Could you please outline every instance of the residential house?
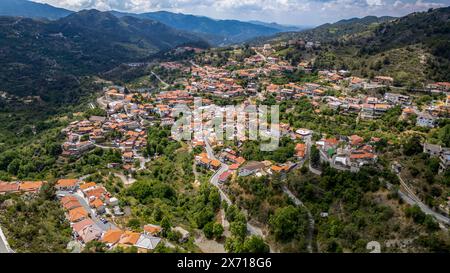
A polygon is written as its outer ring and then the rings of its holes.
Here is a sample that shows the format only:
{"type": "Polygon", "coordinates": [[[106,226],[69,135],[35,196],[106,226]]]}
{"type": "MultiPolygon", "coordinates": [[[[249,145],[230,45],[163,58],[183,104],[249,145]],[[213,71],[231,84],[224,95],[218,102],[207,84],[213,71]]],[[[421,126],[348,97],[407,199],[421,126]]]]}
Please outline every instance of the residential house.
{"type": "Polygon", "coordinates": [[[96,187],[97,184],[94,182],[87,182],[83,184],[78,187],[84,192],[85,191],[87,191],[96,187]]]}
{"type": "Polygon", "coordinates": [[[139,238],[135,244],[134,244],[138,249],[139,252],[146,252],[150,250],[154,250],[161,241],[161,238],[156,237],[147,235],[148,234],[141,234],[139,238]]]}
{"type": "Polygon", "coordinates": [[[139,239],[141,234],[136,232],[129,231],[125,231],[123,235],[121,237],[118,243],[119,246],[124,247],[130,247],[135,245],[139,239]]]}
{"type": "Polygon", "coordinates": [[[440,166],[439,171],[440,173],[444,172],[449,169],[450,163],[450,151],[447,150],[442,153],[439,158],[440,160],[440,166]]]}
{"type": "Polygon", "coordinates": [[[439,145],[432,144],[428,143],[424,143],[423,146],[423,152],[430,155],[430,156],[434,156],[436,157],[440,156],[442,151],[442,147],[439,145]]]}
{"type": "Polygon", "coordinates": [[[211,159],[210,166],[211,168],[215,170],[218,170],[221,166],[221,162],[219,160],[215,159],[213,159],[212,161],[211,159]]]}
{"type": "Polygon", "coordinates": [[[15,193],[19,192],[19,183],[15,182],[4,182],[0,181],[0,195],[2,194],[15,193]]]}
{"type": "Polygon", "coordinates": [[[374,163],[375,162],[377,158],[376,155],[370,152],[360,150],[358,151],[353,151],[350,155],[350,160],[352,163],[356,163],[356,166],[360,167],[361,166],[374,163]]]}
{"type": "Polygon", "coordinates": [[[423,112],[421,113],[419,113],[417,118],[416,125],[422,127],[427,127],[432,128],[435,126],[436,118],[427,113],[423,112]]]}
{"type": "Polygon", "coordinates": [[[19,186],[19,190],[22,192],[26,193],[30,193],[34,194],[39,192],[44,182],[42,181],[22,181],[19,186]]]}
{"type": "Polygon", "coordinates": [[[395,80],[391,77],[385,76],[375,76],[373,80],[373,82],[374,82],[385,85],[389,86],[393,85],[394,81],[395,80]]]}
{"type": "Polygon", "coordinates": [[[98,214],[102,214],[106,212],[105,204],[104,203],[101,199],[97,198],[93,199],[95,200],[90,201],[90,203],[89,204],[91,208],[95,209],[95,210],[98,214]]]}
{"type": "Polygon", "coordinates": [[[227,171],[223,173],[219,176],[219,182],[222,183],[226,183],[230,178],[232,174],[232,172],[231,171],[227,171]]]}
{"type": "Polygon", "coordinates": [[[185,242],[189,239],[190,235],[190,233],[186,230],[181,227],[177,226],[178,227],[172,228],[172,230],[181,234],[181,238],[179,240],[180,243],[184,243],[185,242]]]}
{"type": "Polygon", "coordinates": [[[84,229],[89,226],[97,226],[91,218],[87,218],[83,220],[76,223],[72,224],[72,229],[75,237],[81,239],[81,234],[82,234],[84,229]]]}
{"type": "Polygon", "coordinates": [[[113,229],[106,231],[103,235],[100,241],[106,244],[110,248],[117,244],[120,240],[122,236],[124,233],[122,230],[118,229],[113,229]]]}
{"type": "Polygon", "coordinates": [[[247,176],[252,175],[263,170],[265,167],[265,165],[263,163],[254,161],[253,162],[249,162],[243,167],[239,169],[239,176],[243,177],[247,176]]]}
{"type": "Polygon", "coordinates": [[[61,204],[65,210],[69,211],[76,208],[82,207],[82,206],[77,197],[73,196],[64,196],[60,201],[61,204]]]}
{"type": "Polygon", "coordinates": [[[79,207],[69,210],[68,215],[69,221],[73,223],[75,223],[85,219],[89,217],[89,214],[84,207],[79,207]]]}
{"type": "Polygon", "coordinates": [[[410,105],[411,103],[411,99],[409,96],[400,94],[390,93],[385,93],[384,98],[387,101],[393,104],[406,105],[410,105]]]}
{"type": "Polygon", "coordinates": [[[356,135],[353,135],[349,137],[350,144],[353,146],[357,146],[361,145],[364,141],[365,140],[361,137],[356,135]]]}
{"type": "Polygon", "coordinates": [[[295,156],[300,160],[305,158],[306,150],[306,144],[302,143],[298,143],[295,148],[295,156]]]}
{"type": "Polygon", "coordinates": [[[56,189],[60,191],[76,191],[76,190],[78,187],[78,183],[79,183],[78,179],[61,179],[59,180],[58,180],[55,186],[56,189]]]}
{"type": "Polygon", "coordinates": [[[79,237],[82,242],[85,243],[91,242],[91,241],[100,239],[102,234],[102,231],[97,225],[93,224],[94,225],[90,225],[86,226],[78,232],[79,237]]]}
{"type": "Polygon", "coordinates": [[[145,234],[153,236],[160,235],[158,234],[162,231],[162,227],[157,225],[149,224],[148,224],[143,227],[144,231],[145,234]]]}

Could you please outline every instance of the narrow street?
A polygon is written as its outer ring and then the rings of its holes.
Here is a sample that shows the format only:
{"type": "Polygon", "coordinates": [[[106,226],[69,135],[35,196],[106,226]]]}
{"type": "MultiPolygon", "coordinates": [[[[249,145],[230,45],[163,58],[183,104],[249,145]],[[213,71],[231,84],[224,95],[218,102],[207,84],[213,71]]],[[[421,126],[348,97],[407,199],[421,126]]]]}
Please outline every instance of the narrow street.
{"type": "MultiPolygon", "coordinates": [[[[228,165],[222,163],[222,167],[211,177],[210,182],[218,189],[222,199],[223,200],[229,205],[233,204],[229,198],[223,191],[219,185],[219,176],[228,170],[228,165]]],[[[259,228],[247,222],[247,228],[248,232],[252,235],[256,235],[265,238],[263,231],[259,228]]],[[[217,159],[215,156],[213,151],[209,143],[206,138],[204,139],[206,146],[206,150],[209,158],[212,159],[217,159]]],[[[244,213],[247,214],[247,213],[244,209],[244,213]]]]}
{"type": "Polygon", "coordinates": [[[400,197],[402,197],[403,200],[411,205],[417,205],[424,213],[432,216],[438,221],[447,225],[450,225],[450,218],[446,216],[436,212],[433,210],[428,206],[421,201],[409,187],[399,174],[397,174],[398,177],[402,187],[404,188],[406,192],[404,192],[399,189],[399,193],[400,197]]]}
{"type": "Polygon", "coordinates": [[[73,194],[69,192],[63,191],[58,191],[57,194],[60,194],[66,196],[72,196],[77,198],[80,203],[90,214],[91,219],[93,220],[98,227],[104,231],[107,231],[111,229],[118,229],[115,225],[110,222],[106,223],[106,224],[102,222],[92,210],[86,200],[82,197],[82,193],[78,192],[73,194]]]}
{"type": "Polygon", "coordinates": [[[286,186],[283,186],[283,192],[287,194],[292,201],[298,206],[304,208],[307,212],[309,221],[308,222],[308,239],[307,237],[308,243],[308,250],[311,254],[313,252],[313,248],[312,246],[314,233],[315,223],[314,219],[311,213],[301,200],[296,197],[286,186]]]}

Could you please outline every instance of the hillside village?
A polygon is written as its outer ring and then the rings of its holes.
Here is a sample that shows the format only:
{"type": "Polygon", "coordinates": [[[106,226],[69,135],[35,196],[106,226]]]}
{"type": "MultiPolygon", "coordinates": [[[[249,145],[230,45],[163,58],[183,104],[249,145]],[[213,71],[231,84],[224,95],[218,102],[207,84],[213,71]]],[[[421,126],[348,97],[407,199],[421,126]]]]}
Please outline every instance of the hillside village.
{"type": "MultiPolygon", "coordinates": [[[[319,116],[326,112],[335,113],[352,119],[356,122],[378,120],[394,109],[400,111],[399,119],[419,128],[435,128],[440,120],[450,117],[450,82],[427,83],[425,93],[437,95],[440,99],[418,105],[416,96],[401,92],[394,87],[394,79],[388,75],[379,76],[369,79],[352,76],[351,71],[320,70],[313,76],[311,60],[305,60],[295,67],[275,56],[276,50],[268,44],[250,49],[254,54],[245,58],[242,63],[231,58],[221,67],[192,62],[161,62],[160,67],[181,75],[177,82],[181,88],[150,92],[146,88],[132,89],[121,86],[106,86],[96,104],[105,112],[104,116],[93,115],[86,119],[76,119],[60,132],[64,137],[60,159],[63,163],[75,161],[95,149],[120,151],[121,159],[106,166],[112,173],[123,175],[121,179],[128,186],[133,185],[137,173],[146,170],[147,164],[158,157],[158,153],[150,155],[147,148],[149,140],[148,127],[170,128],[178,121],[174,114],[178,105],[184,105],[201,115],[192,120],[188,133],[194,135],[190,141],[183,141],[195,151],[194,163],[201,170],[214,174],[210,181],[225,196],[230,193],[230,184],[242,177],[284,176],[307,165],[312,173],[321,174],[320,166],[312,157],[318,157],[321,163],[337,170],[356,173],[366,166],[378,167],[380,154],[378,145],[396,145],[395,141],[375,136],[359,135],[355,132],[348,135],[329,134],[283,122],[278,123],[278,131],[267,133],[287,140],[289,149],[283,160],[257,160],[246,158],[245,147],[248,140],[247,136],[234,133],[235,141],[222,140],[213,129],[213,121],[222,117],[221,128],[228,129],[222,119],[229,114],[226,104],[233,104],[236,108],[267,103],[278,104],[299,100],[311,106],[315,115],[319,116]],[[306,76],[312,81],[279,83],[276,79],[295,70],[306,76]],[[199,97],[202,105],[199,109],[194,108],[195,102],[199,97]]],[[[152,251],[164,240],[159,236],[162,227],[151,222],[140,227],[141,233],[114,224],[114,220],[123,216],[121,201],[106,190],[101,184],[85,182],[83,178],[65,179],[54,181],[60,204],[72,229],[74,241],[80,251],[88,242],[97,241],[105,243],[109,249],[134,247],[140,252],[152,251]]],[[[11,193],[37,194],[45,182],[18,181],[14,182],[0,182],[0,194],[11,193]]],[[[447,172],[450,162],[450,148],[430,143],[422,142],[423,152],[439,159],[439,173],[447,172]]],[[[290,41],[279,46],[304,44],[305,48],[320,48],[321,44],[302,41],[290,41]]],[[[235,123],[231,131],[236,132],[249,129],[251,117],[247,115],[244,124],[235,123]]],[[[442,210],[448,213],[450,206],[450,197],[440,204],[442,210]]],[[[184,235],[182,240],[187,240],[189,232],[179,227],[184,235]]],[[[401,165],[395,170],[400,174],[401,165]]],[[[238,115],[233,112],[233,120],[238,115]]]]}

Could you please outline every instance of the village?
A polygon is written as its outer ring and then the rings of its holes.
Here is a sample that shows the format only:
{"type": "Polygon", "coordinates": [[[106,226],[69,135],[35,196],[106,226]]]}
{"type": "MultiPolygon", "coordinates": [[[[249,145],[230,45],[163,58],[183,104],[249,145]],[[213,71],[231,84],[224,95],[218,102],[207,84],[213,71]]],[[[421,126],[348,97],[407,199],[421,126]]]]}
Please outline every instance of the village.
{"type": "MultiPolygon", "coordinates": [[[[413,101],[413,96],[402,93],[385,92],[382,96],[369,91],[394,86],[394,78],[387,76],[376,76],[371,80],[352,76],[350,71],[336,71],[322,70],[318,72],[318,80],[314,82],[279,84],[271,83],[269,79],[272,75],[295,69],[310,70],[311,64],[307,61],[301,62],[298,67],[293,67],[273,56],[274,51],[270,44],[253,49],[257,54],[245,59],[244,65],[230,59],[224,68],[217,68],[212,66],[171,62],[161,64],[165,69],[182,71],[187,76],[176,82],[185,88],[154,93],[131,90],[119,86],[105,87],[103,96],[97,100],[98,104],[108,112],[106,117],[93,117],[73,123],[63,131],[67,136],[67,141],[63,145],[63,156],[79,156],[96,147],[108,149],[119,149],[122,153],[122,167],[128,173],[144,169],[146,163],[152,158],[146,158],[143,152],[147,142],[146,127],[151,126],[173,126],[178,119],[174,114],[180,105],[186,106],[195,113],[188,133],[194,137],[187,143],[194,147],[200,147],[203,151],[195,156],[195,162],[199,166],[217,173],[220,183],[225,183],[234,177],[254,175],[258,176],[286,173],[307,161],[312,145],[319,149],[320,161],[338,170],[357,172],[364,166],[377,164],[378,155],[374,147],[383,139],[376,137],[366,139],[355,134],[344,136],[331,136],[323,134],[313,138],[316,133],[308,128],[294,128],[290,124],[280,123],[277,132],[271,132],[274,136],[287,137],[295,144],[294,156],[288,162],[275,162],[271,161],[255,162],[242,157],[240,147],[249,139],[238,133],[249,129],[252,120],[249,115],[245,116],[245,124],[234,123],[232,130],[237,141],[237,147],[228,147],[227,142],[220,138],[213,129],[213,121],[228,115],[229,108],[214,104],[215,98],[229,100],[242,97],[241,103],[236,108],[252,105],[271,96],[279,103],[288,100],[307,99],[313,106],[317,115],[325,108],[360,120],[372,120],[381,118],[390,109],[400,106],[402,113],[399,119],[408,119],[414,116],[415,125],[419,127],[432,128],[436,126],[438,119],[449,117],[450,105],[450,83],[440,82],[427,85],[429,93],[444,94],[445,99],[418,106],[413,101]],[[226,69],[230,65],[243,65],[243,68],[230,71],[226,69]],[[196,109],[195,102],[200,97],[201,107],[196,109]],[[215,151],[208,151],[210,145],[215,151]]],[[[440,172],[445,171],[449,165],[450,149],[438,146],[430,155],[438,157],[440,161],[440,172]]],[[[424,151],[432,144],[423,143],[424,151]]],[[[220,127],[227,131],[227,126],[224,122],[220,127]]],[[[235,120],[239,113],[235,112],[232,115],[235,120]]],[[[313,44],[307,46],[320,47],[320,44],[313,44]]]]}
{"type": "MultiPolygon", "coordinates": [[[[65,136],[61,157],[65,160],[76,160],[96,148],[120,151],[122,161],[108,164],[107,168],[121,176],[127,186],[134,183],[133,174],[146,168],[146,164],[153,159],[145,152],[148,140],[147,128],[153,126],[170,127],[177,123],[177,106],[184,105],[197,114],[189,124],[189,130],[183,132],[193,136],[186,144],[200,152],[195,155],[195,165],[216,174],[209,181],[221,190],[225,189],[224,185],[240,177],[284,175],[308,162],[310,170],[318,172],[311,164],[311,151],[313,147],[318,150],[321,162],[341,171],[358,172],[362,167],[377,164],[378,154],[375,147],[382,139],[377,137],[365,138],[356,134],[336,136],[319,133],[307,128],[295,128],[290,124],[279,122],[277,131],[268,133],[274,136],[287,139],[294,144],[293,156],[283,163],[270,160],[255,161],[244,157],[242,148],[248,137],[237,132],[248,131],[252,121],[249,115],[245,116],[243,124],[234,121],[231,130],[235,139],[233,146],[214,131],[213,122],[222,117],[219,127],[225,130],[231,129],[223,121],[223,116],[230,116],[235,120],[237,112],[230,113],[226,106],[214,104],[215,99],[230,101],[241,97],[240,103],[235,107],[253,105],[272,97],[278,102],[304,99],[312,105],[316,114],[320,114],[325,108],[358,120],[372,120],[380,118],[394,107],[401,107],[401,119],[407,119],[415,115],[415,126],[433,129],[440,118],[448,118],[450,111],[450,83],[442,82],[427,85],[430,93],[445,94],[445,99],[420,106],[414,104],[412,96],[401,93],[386,92],[382,95],[374,95],[369,91],[393,86],[394,78],[387,76],[376,76],[370,80],[352,76],[350,71],[320,70],[316,82],[277,84],[270,81],[270,77],[298,69],[309,73],[312,65],[307,61],[301,62],[297,68],[273,56],[271,44],[252,49],[257,53],[246,59],[242,65],[230,59],[224,68],[203,65],[169,62],[160,64],[167,70],[179,69],[187,76],[177,83],[185,88],[148,93],[146,88],[134,90],[119,86],[108,86],[103,89],[103,95],[97,99],[97,105],[106,112],[106,116],[92,116],[72,122],[61,133],[65,136]],[[225,67],[238,65],[243,68],[229,70],[225,67]],[[195,108],[196,100],[201,102],[200,108],[195,108]]],[[[59,179],[55,185],[60,202],[73,231],[74,242],[71,246],[80,250],[85,244],[95,240],[103,242],[110,248],[121,248],[134,247],[140,252],[153,251],[162,240],[159,236],[163,228],[149,223],[142,227],[140,233],[118,227],[105,218],[113,219],[124,215],[119,199],[114,197],[102,185],[78,179],[59,179]]],[[[9,193],[37,194],[45,181],[0,182],[0,194],[9,193]]],[[[450,163],[450,149],[429,143],[422,143],[424,152],[440,159],[440,172],[447,170],[450,163]]],[[[183,234],[182,240],[187,240],[189,232],[178,226],[178,231],[183,234]]],[[[320,44],[307,42],[306,47],[320,47],[320,44]]],[[[450,198],[444,206],[447,211],[450,207],[450,198]]]]}

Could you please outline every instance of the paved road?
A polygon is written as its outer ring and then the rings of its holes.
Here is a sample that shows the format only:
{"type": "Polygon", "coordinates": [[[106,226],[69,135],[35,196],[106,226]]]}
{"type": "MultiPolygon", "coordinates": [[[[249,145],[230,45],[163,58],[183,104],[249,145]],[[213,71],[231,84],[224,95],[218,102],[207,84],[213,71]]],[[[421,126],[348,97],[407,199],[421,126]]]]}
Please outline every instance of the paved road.
{"type": "Polygon", "coordinates": [[[264,61],[267,61],[267,59],[263,54],[259,52],[255,49],[254,51],[255,51],[257,55],[258,55],[262,58],[263,58],[264,61]]]}
{"type": "Polygon", "coordinates": [[[66,196],[72,196],[76,197],[82,206],[89,212],[91,212],[91,219],[96,223],[98,227],[104,231],[107,231],[111,229],[118,229],[115,225],[110,222],[109,222],[105,224],[99,220],[97,216],[95,215],[87,202],[81,195],[82,194],[78,192],[73,194],[69,192],[63,191],[58,191],[57,194],[62,194],[66,196]]]}
{"type": "Polygon", "coordinates": [[[0,253],[10,253],[11,251],[8,244],[6,237],[5,237],[3,232],[0,226],[0,253]]]}
{"type": "Polygon", "coordinates": [[[286,186],[282,187],[284,193],[286,193],[295,204],[303,208],[307,211],[308,219],[308,236],[307,241],[308,239],[308,245],[307,247],[309,252],[312,253],[313,251],[312,245],[313,241],[314,230],[315,222],[313,217],[311,213],[301,200],[296,197],[286,186]]]}
{"type": "Polygon", "coordinates": [[[434,211],[420,200],[404,181],[398,173],[397,175],[401,184],[405,190],[407,192],[402,192],[399,188],[399,192],[398,190],[400,196],[403,200],[411,205],[418,205],[419,207],[424,213],[432,216],[438,221],[445,224],[450,225],[450,218],[434,211]]]}
{"type": "MultiPolygon", "coordinates": [[[[307,213],[308,217],[308,245],[307,247],[309,252],[311,253],[313,252],[313,248],[312,248],[314,232],[315,225],[315,221],[310,211],[299,198],[298,198],[288,189],[286,185],[283,185],[282,189],[284,193],[288,195],[289,198],[293,201],[295,205],[299,206],[305,209],[307,213]]],[[[297,165],[296,168],[302,168],[305,162],[307,157],[310,155],[311,139],[310,137],[306,139],[307,150],[306,152],[305,159],[301,160],[297,165]]]]}
{"type": "MultiPolygon", "coordinates": [[[[228,196],[225,194],[219,185],[219,179],[218,181],[219,176],[228,170],[228,165],[222,163],[222,167],[211,177],[210,181],[218,190],[222,199],[226,201],[228,205],[232,205],[232,203],[228,196]]],[[[261,229],[249,223],[247,223],[247,228],[248,232],[252,235],[256,235],[265,238],[264,234],[261,229]]],[[[209,158],[218,160],[217,159],[214,154],[213,150],[210,145],[207,139],[206,138],[204,139],[207,153],[209,158]]]]}
{"type": "Polygon", "coordinates": [[[161,79],[157,74],[152,71],[151,70],[151,74],[156,77],[159,81],[165,85],[164,89],[165,88],[168,88],[170,85],[161,79]]]}
{"type": "Polygon", "coordinates": [[[126,186],[131,185],[137,181],[137,180],[131,177],[131,178],[121,173],[113,173],[113,175],[119,178],[126,186]]]}

